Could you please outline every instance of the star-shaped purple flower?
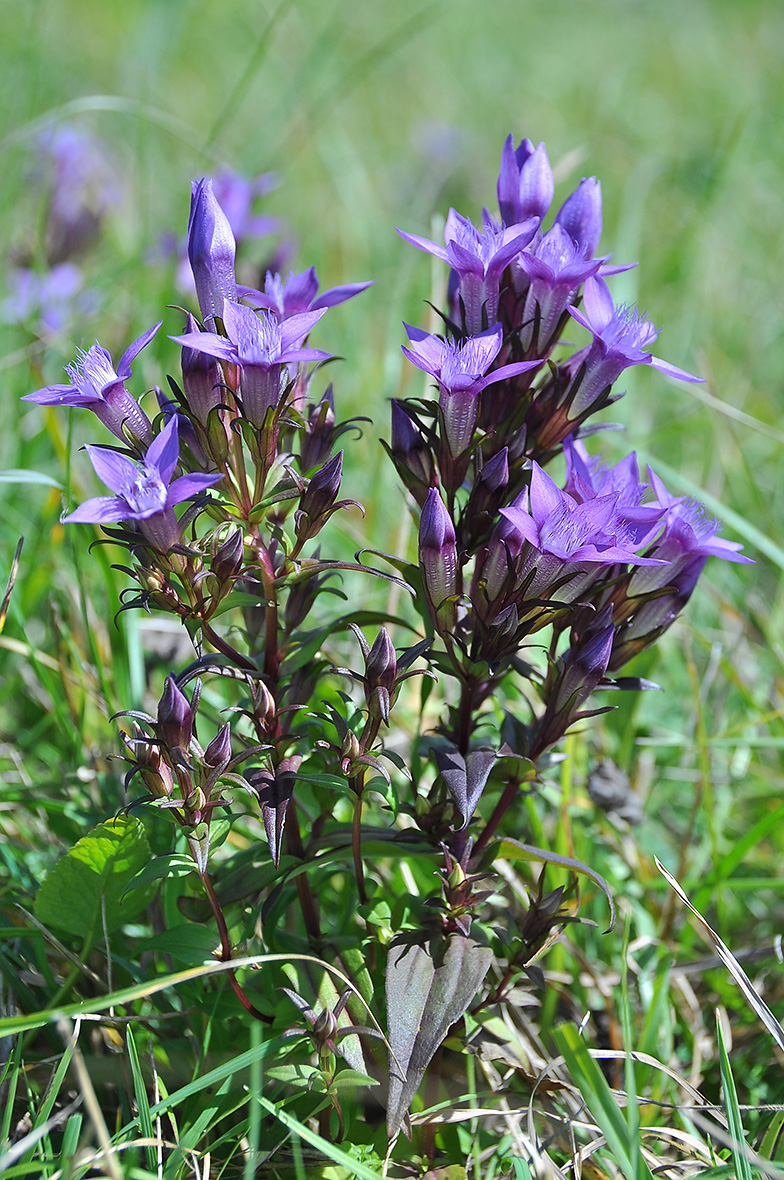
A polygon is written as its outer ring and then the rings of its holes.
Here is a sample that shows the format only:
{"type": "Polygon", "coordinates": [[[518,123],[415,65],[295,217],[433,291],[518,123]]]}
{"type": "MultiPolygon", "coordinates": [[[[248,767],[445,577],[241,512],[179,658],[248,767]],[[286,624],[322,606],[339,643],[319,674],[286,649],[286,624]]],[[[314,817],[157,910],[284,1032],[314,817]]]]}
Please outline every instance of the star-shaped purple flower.
{"type": "Polygon", "coordinates": [[[366,282],[337,286],[318,295],[319,283],[314,266],[299,274],[289,273],[288,279],[284,281],[278,273],[266,272],[264,291],[246,287],[237,288],[241,298],[251,301],[258,308],[264,308],[273,312],[281,322],[295,315],[333,307],[352,298],[373,284],[373,280],[366,282]]]}
{"type": "Polygon", "coordinates": [[[539,366],[542,362],[538,360],[508,364],[488,372],[502,347],[503,333],[501,325],[497,325],[460,343],[444,339],[404,324],[412,347],[401,346],[404,353],[412,362],[437,380],[440,394],[439,403],[443,412],[448,445],[453,456],[459,456],[470,444],[477,418],[479,394],[486,386],[509,378],[539,366]]]}
{"type": "Polygon", "coordinates": [[[636,309],[622,306],[616,308],[604,279],[592,276],[585,283],[582,309],[568,308],[570,315],[592,333],[594,339],[586,354],[584,373],[571,399],[571,417],[575,418],[583,414],[620,375],[626,368],[639,364],[647,364],[672,378],[696,384],[704,380],[644,351],[657,337],[658,331],[652,323],[643,320],[636,309]]]}
{"type": "Polygon", "coordinates": [[[142,335],[126,350],[115,369],[109,352],[97,343],[86,352],[79,350],[76,361],[67,366],[65,371],[71,379],[71,385],[55,384],[26,395],[21,399],[43,405],[60,405],[86,408],[93,411],[108,429],[123,442],[128,442],[123,430],[124,424],[144,445],[152,440],[151,423],[123,383],[131,376],[131,363],[155,335],[161,326],[161,321],[142,335]]]}
{"type": "Polygon", "coordinates": [[[280,396],[282,367],[286,364],[327,359],[330,354],[318,349],[297,347],[325,312],[326,308],[293,315],[280,323],[273,312],[263,311],[257,315],[253,310],[226,299],[223,304],[223,321],[227,336],[206,332],[193,332],[170,338],[183,346],[240,366],[242,371],[241,384],[242,404],[246,418],[260,427],[269,408],[277,405],[280,396]]]}
{"type": "Polygon", "coordinates": [[[522,319],[521,342],[526,350],[535,344],[539,354],[544,355],[553,344],[562,314],[573,294],[582,283],[597,273],[602,265],[602,259],[585,260],[580,247],[560,224],[555,224],[532,248],[521,253],[516,263],[525,273],[529,281],[522,319]]]}
{"type": "Polygon", "coordinates": [[[641,503],[650,485],[640,481],[636,456],[633,452],[613,467],[603,464],[600,457],[590,458],[583,444],[569,436],[564,441],[564,455],[566,462],[565,491],[579,503],[584,503],[605,495],[616,494],[616,507],[619,520],[628,529],[627,540],[631,539],[633,548],[638,551],[648,545],[659,530],[666,508],[658,503],[641,503]]]}
{"type": "Polygon", "coordinates": [[[179,458],[178,420],[174,415],[149,446],[142,463],[138,464],[122,454],[105,448],[87,445],[86,449],[97,475],[115,495],[91,498],[63,519],[65,523],[115,523],[121,521],[138,521],[140,530],[153,547],[164,553],[179,541],[180,530],[172,508],[222,479],[219,474],[186,474],[170,482],[179,458]]]}
{"type": "Polygon", "coordinates": [[[399,235],[420,249],[439,258],[453,268],[458,277],[459,291],[465,311],[466,330],[474,335],[481,332],[483,327],[483,308],[486,313],[487,324],[492,326],[497,320],[501,275],[512,259],[531,242],[539,227],[539,218],[533,217],[519,225],[502,228],[485,211],[482,231],[451,208],[444,231],[445,247],[424,238],[398,230],[399,235]]]}

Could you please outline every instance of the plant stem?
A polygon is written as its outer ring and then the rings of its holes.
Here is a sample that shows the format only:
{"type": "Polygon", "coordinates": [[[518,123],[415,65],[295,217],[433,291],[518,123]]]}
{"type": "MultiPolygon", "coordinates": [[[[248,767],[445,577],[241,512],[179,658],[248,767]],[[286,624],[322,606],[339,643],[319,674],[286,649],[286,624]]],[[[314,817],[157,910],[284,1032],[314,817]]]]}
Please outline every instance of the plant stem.
{"type": "Polygon", "coordinates": [[[363,784],[361,776],[357,776],[355,790],[356,792],[353,817],[352,834],[352,842],[353,858],[360,905],[365,905],[368,899],[366,891],[361,846],[361,829],[363,784]]]}
{"type": "MultiPolygon", "coordinates": [[[[217,924],[221,945],[221,959],[225,962],[231,961],[232,957],[231,943],[225,918],[210,878],[206,871],[200,877],[211,906],[217,924]]],[[[233,970],[226,972],[233,991],[246,1011],[256,1019],[267,1024],[273,1023],[273,1019],[258,1010],[247,997],[240,985],[233,970]]]]}
{"type": "MultiPolygon", "coordinates": [[[[317,949],[321,947],[321,930],[317,906],[305,873],[299,873],[296,878],[296,886],[305,927],[311,944],[317,949]]],[[[287,813],[284,829],[291,854],[303,862],[306,857],[301,835],[295,802],[292,798],[287,813]]]]}
{"type": "Polygon", "coordinates": [[[477,856],[486,846],[495,833],[504,815],[517,796],[519,788],[518,780],[514,779],[508,783],[486,825],[476,842],[473,849],[473,857],[477,856]]]}

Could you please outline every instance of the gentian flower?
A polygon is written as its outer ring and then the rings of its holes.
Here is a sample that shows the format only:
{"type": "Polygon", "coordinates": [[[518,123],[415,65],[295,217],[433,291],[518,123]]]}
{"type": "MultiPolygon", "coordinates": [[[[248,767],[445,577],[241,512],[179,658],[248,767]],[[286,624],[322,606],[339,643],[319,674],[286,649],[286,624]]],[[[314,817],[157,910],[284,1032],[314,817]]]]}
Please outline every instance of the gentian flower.
{"type": "Polygon", "coordinates": [[[557,591],[558,599],[570,602],[599,576],[601,569],[618,563],[638,565],[658,564],[664,559],[640,557],[635,551],[637,543],[625,527],[617,509],[618,499],[616,492],[581,503],[560,489],[537,463],[533,461],[530,489],[526,489],[510,507],[501,509],[501,515],[517,534],[516,543],[522,560],[518,563],[517,580],[528,598],[544,598],[557,591]]]}
{"type": "Polygon", "coordinates": [[[150,445],[141,464],[136,463],[126,456],[100,447],[87,445],[86,449],[97,475],[115,495],[91,498],[64,519],[64,523],[95,523],[136,522],[147,541],[160,552],[167,553],[179,540],[181,531],[172,508],[222,479],[219,474],[186,474],[170,482],[179,459],[178,420],[174,415],[150,445]]]}
{"type": "Polygon", "coordinates": [[[263,311],[258,315],[251,309],[225,299],[222,306],[222,317],[227,336],[206,332],[190,332],[170,339],[186,347],[237,365],[242,369],[241,387],[243,408],[246,418],[260,427],[269,408],[277,405],[281,390],[281,375],[283,365],[295,362],[327,359],[330,354],[318,349],[296,347],[325,313],[326,309],[293,315],[280,324],[270,311],[263,311]]]}
{"type": "Polygon", "coordinates": [[[236,296],[236,283],[234,269],[236,243],[228,220],[215,196],[212,179],[204,178],[198,182],[193,182],[188,229],[188,256],[192,269],[200,310],[205,321],[221,314],[224,299],[234,300],[236,296]]]}
{"type": "Polygon", "coordinates": [[[439,403],[443,414],[448,445],[453,456],[460,456],[470,444],[477,419],[479,394],[486,386],[509,378],[537,367],[542,363],[540,359],[505,365],[488,373],[489,368],[499,353],[503,340],[503,328],[499,324],[459,344],[405,325],[412,348],[401,347],[404,354],[416,365],[436,378],[439,386],[439,403]]]}
{"type": "Polygon", "coordinates": [[[119,180],[121,171],[112,160],[106,144],[82,130],[68,124],[47,128],[38,138],[36,144],[39,159],[32,176],[33,183],[41,184],[48,196],[46,207],[46,261],[52,268],[83,253],[93,245],[99,236],[103,222],[112,209],[123,199],[123,187],[119,180]]]}
{"type": "Polygon", "coordinates": [[[77,317],[92,318],[98,312],[99,300],[96,292],[84,289],[84,276],[79,266],[72,262],[62,262],[45,271],[39,272],[26,267],[11,268],[7,273],[8,296],[0,305],[0,318],[9,323],[34,323],[48,332],[64,332],[77,317]]]}
{"type": "Polygon", "coordinates": [[[656,339],[658,332],[653,324],[642,319],[636,309],[622,306],[615,307],[606,284],[601,278],[588,278],[585,284],[582,309],[568,308],[569,314],[592,333],[594,338],[585,355],[585,368],[570,397],[573,418],[583,414],[617,379],[626,368],[639,364],[647,364],[672,378],[697,384],[703,380],[644,351],[656,339]]]}
{"type": "Polygon", "coordinates": [[[579,503],[585,503],[603,495],[616,494],[618,518],[632,531],[635,550],[644,548],[659,530],[666,508],[658,503],[641,503],[650,485],[640,481],[636,456],[633,452],[613,467],[603,464],[599,457],[589,458],[584,445],[570,436],[564,440],[564,455],[566,462],[565,491],[579,503]]]}
{"type": "Polygon", "coordinates": [[[522,318],[521,343],[526,350],[535,345],[538,355],[544,355],[555,342],[555,336],[563,313],[572,295],[582,283],[598,272],[602,264],[602,259],[585,260],[580,247],[560,224],[556,224],[532,248],[521,253],[515,263],[527,276],[528,285],[522,318]]]}
{"type": "Polygon", "coordinates": [[[131,376],[131,363],[156,334],[161,325],[161,321],[138,338],[123,354],[115,372],[110,353],[97,343],[86,352],[80,351],[75,362],[66,367],[66,372],[71,379],[71,385],[56,384],[26,395],[21,399],[43,405],[60,405],[86,408],[92,410],[103,424],[124,443],[128,441],[123,431],[123,424],[145,445],[152,440],[151,423],[123,383],[131,376]]]}
{"type": "Polygon", "coordinates": [[[707,514],[703,505],[696,501],[670,495],[660,478],[648,467],[648,473],[654,492],[656,505],[664,510],[663,530],[648,551],[650,555],[670,563],[660,570],[650,569],[635,571],[629,581],[628,594],[632,596],[646,594],[676,582],[687,570],[690,579],[694,570],[701,572],[709,556],[714,556],[736,563],[754,563],[752,559],[739,552],[742,548],[741,543],[729,541],[717,535],[720,525],[719,521],[707,514]]]}
{"type": "Polygon", "coordinates": [[[444,248],[427,239],[398,230],[399,235],[420,249],[437,257],[452,267],[457,276],[459,292],[465,311],[466,330],[475,335],[483,330],[483,309],[488,324],[493,325],[497,319],[501,275],[512,259],[531,242],[539,226],[538,218],[531,218],[520,225],[502,228],[485,212],[481,231],[454,210],[450,209],[444,232],[445,244],[444,248]]]}
{"type": "Polygon", "coordinates": [[[346,301],[372,285],[373,281],[337,286],[318,295],[319,283],[314,266],[299,274],[290,273],[285,283],[279,274],[268,271],[265,278],[264,292],[246,287],[238,288],[241,298],[252,301],[255,307],[271,310],[281,322],[294,315],[328,308],[346,301]]]}

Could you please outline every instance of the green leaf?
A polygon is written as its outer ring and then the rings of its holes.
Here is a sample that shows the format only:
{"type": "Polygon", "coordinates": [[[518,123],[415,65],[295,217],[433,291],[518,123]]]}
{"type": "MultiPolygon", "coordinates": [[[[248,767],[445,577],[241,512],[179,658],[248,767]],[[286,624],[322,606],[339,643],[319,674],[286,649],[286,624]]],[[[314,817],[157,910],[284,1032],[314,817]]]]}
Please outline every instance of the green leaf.
{"type": "Polygon", "coordinates": [[[123,898],[126,887],[152,856],[141,821],[124,816],[102,823],[86,835],[66,854],[60,858],[47,876],[37,894],[34,907],[36,915],[43,924],[81,936],[86,942],[102,930],[104,920],[108,931],[114,930],[130,920],[147,902],[150,892],[148,888],[137,889],[127,898],[123,898]]]}
{"type": "Polygon", "coordinates": [[[140,954],[145,951],[162,951],[171,956],[174,961],[190,966],[194,966],[211,960],[218,945],[218,937],[213,929],[189,922],[173,926],[153,937],[139,944],[136,948],[136,953],[140,954]]]}
{"type": "Polygon", "coordinates": [[[42,485],[62,490],[62,485],[47,474],[27,469],[7,469],[0,471],[0,483],[25,484],[33,484],[42,485]]]}
{"type": "Polygon", "coordinates": [[[752,1180],[752,1171],[746,1151],[746,1143],[741,1112],[739,1106],[737,1091],[728,1056],[719,1011],[716,1010],[717,1041],[723,1093],[730,1134],[733,1142],[732,1151],[736,1180],[752,1180]]]}
{"type": "Polygon", "coordinates": [[[197,870],[192,857],[176,853],[156,857],[147,864],[134,876],[126,887],[123,896],[132,890],[155,881],[186,876],[197,870]]]}

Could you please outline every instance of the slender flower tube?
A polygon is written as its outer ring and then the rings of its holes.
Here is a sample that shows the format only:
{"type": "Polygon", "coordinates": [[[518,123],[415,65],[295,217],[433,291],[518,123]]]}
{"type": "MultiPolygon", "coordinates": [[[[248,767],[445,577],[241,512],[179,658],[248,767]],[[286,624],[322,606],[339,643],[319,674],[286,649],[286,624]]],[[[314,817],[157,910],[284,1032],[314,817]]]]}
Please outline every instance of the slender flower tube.
{"type": "Polygon", "coordinates": [[[66,366],[66,372],[71,379],[71,385],[55,384],[26,395],[21,399],[43,405],[58,405],[80,407],[91,410],[107,428],[125,444],[128,440],[123,430],[124,426],[145,445],[152,441],[152,428],[149,420],[125,386],[125,381],[130,378],[132,361],[153,338],[161,326],[161,321],[142,335],[125,351],[115,370],[109,352],[97,343],[86,352],[80,351],[75,362],[66,366]]]}
{"type": "Polygon", "coordinates": [[[98,523],[103,524],[130,521],[138,523],[139,529],[153,548],[166,554],[179,540],[181,531],[172,508],[222,479],[219,474],[186,474],[170,482],[179,458],[179,448],[177,419],[174,415],[149,446],[142,464],[137,464],[124,455],[99,447],[87,445],[86,449],[97,475],[116,495],[91,498],[64,519],[64,523],[98,523]]]}

